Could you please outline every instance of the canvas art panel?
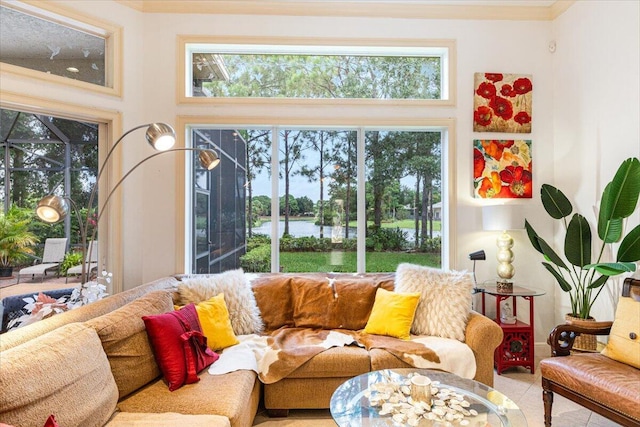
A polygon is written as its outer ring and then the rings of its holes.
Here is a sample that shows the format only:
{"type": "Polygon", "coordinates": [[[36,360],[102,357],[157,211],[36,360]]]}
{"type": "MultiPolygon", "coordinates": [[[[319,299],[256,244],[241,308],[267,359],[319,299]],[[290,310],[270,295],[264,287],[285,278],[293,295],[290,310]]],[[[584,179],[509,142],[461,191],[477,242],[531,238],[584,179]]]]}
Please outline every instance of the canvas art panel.
{"type": "Polygon", "coordinates": [[[474,109],[473,132],[482,132],[531,133],[532,119],[532,75],[489,73],[474,73],[474,109]]]}
{"type": "Polygon", "coordinates": [[[474,140],[474,154],[473,158],[474,174],[474,197],[479,198],[531,198],[533,182],[532,175],[532,153],[530,140],[481,140],[474,140]]]}

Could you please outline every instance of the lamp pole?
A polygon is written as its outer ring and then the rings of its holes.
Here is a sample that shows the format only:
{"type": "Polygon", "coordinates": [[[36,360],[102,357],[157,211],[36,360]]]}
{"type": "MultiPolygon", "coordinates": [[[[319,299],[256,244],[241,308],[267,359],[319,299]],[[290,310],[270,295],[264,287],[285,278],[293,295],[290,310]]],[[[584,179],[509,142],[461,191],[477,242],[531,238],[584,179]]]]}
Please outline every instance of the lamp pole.
{"type": "Polygon", "coordinates": [[[159,152],[149,155],[134,165],[125,175],[120,178],[109,192],[101,208],[97,209],[95,224],[89,242],[94,242],[99,222],[112,196],[130,174],[145,162],[161,154],[169,152],[186,151],[199,152],[199,161],[206,170],[211,170],[219,164],[220,160],[213,150],[201,148],[171,148],[175,142],[175,132],[171,126],[163,123],[152,123],[135,127],[123,134],[111,147],[100,166],[90,194],[85,221],[83,222],[76,204],[69,196],[58,196],[50,194],[40,200],[36,209],[37,216],[42,220],[49,223],[56,223],[66,217],[70,204],[76,213],[80,230],[82,259],[81,280],[82,285],[87,282],[89,273],[87,263],[91,260],[93,245],[87,248],[90,217],[92,212],[94,200],[101,176],[114,150],[124,139],[128,135],[138,129],[147,127],[146,138],[150,145],[159,152]]]}

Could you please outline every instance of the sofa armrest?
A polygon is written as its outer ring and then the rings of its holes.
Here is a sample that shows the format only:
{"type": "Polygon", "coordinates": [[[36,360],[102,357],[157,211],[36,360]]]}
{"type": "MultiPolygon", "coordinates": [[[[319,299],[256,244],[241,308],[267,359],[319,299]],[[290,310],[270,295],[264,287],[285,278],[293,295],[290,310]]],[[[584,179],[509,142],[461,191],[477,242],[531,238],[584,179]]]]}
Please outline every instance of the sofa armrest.
{"type": "Polygon", "coordinates": [[[558,325],[552,331],[549,336],[547,341],[551,348],[551,353],[553,357],[558,356],[565,356],[569,355],[574,343],[576,337],[582,333],[592,335],[609,335],[613,321],[601,321],[599,322],[592,322],[587,326],[580,326],[570,323],[558,325]]]}
{"type": "Polygon", "coordinates": [[[494,350],[501,344],[503,337],[503,332],[497,323],[485,316],[474,311],[471,311],[465,332],[465,343],[470,347],[474,354],[476,359],[476,367],[477,373],[474,379],[492,387],[493,383],[494,350]]]}

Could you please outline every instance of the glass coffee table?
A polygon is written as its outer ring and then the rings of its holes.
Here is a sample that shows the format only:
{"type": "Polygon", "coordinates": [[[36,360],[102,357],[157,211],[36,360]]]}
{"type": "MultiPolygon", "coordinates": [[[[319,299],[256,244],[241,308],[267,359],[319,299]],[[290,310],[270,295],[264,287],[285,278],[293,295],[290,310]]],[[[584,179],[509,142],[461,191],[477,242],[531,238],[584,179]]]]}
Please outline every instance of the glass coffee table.
{"type": "MultiPolygon", "coordinates": [[[[527,427],[526,418],[520,409],[508,398],[496,390],[479,382],[441,371],[407,368],[375,371],[357,376],[340,385],[333,394],[330,403],[331,415],[339,427],[407,426],[411,424],[394,420],[390,414],[380,415],[380,406],[372,407],[369,396],[378,393],[371,386],[383,383],[401,383],[412,375],[418,374],[426,376],[441,390],[446,389],[451,393],[464,396],[467,412],[472,411],[461,420],[447,421],[435,421],[420,417],[417,427],[447,427],[451,426],[488,427],[527,427]]],[[[436,406],[434,397],[434,411],[436,406]]]]}

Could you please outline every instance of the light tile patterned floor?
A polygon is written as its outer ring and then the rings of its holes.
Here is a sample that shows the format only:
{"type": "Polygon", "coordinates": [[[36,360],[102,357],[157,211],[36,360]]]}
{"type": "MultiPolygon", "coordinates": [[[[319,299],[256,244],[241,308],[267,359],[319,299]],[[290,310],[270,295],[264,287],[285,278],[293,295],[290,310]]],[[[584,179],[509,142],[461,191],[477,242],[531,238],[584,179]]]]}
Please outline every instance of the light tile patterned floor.
{"type": "MultiPolygon", "coordinates": [[[[533,375],[527,370],[523,368],[512,368],[499,375],[494,375],[494,388],[511,398],[519,406],[526,416],[529,427],[544,427],[544,415],[540,374],[538,369],[533,375]]],[[[619,425],[587,410],[580,406],[555,394],[553,408],[553,427],[618,427],[619,425]]],[[[336,427],[328,410],[300,410],[291,412],[288,418],[270,418],[263,412],[259,412],[254,421],[254,426],[269,427],[336,427]]]]}

